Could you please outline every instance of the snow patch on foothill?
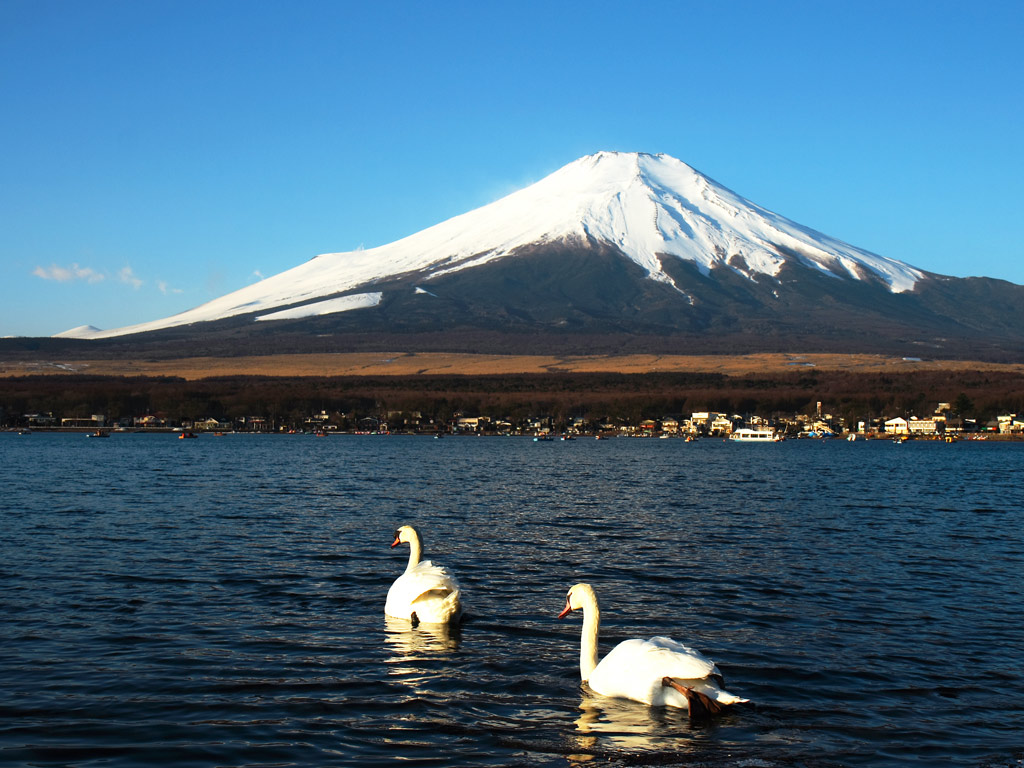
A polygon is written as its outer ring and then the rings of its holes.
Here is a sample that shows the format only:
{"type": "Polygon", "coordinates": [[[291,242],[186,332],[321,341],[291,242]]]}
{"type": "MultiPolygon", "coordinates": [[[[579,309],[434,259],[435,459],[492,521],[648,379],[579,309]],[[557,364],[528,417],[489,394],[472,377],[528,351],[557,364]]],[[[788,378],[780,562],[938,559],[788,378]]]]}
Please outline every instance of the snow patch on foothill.
{"type": "Polygon", "coordinates": [[[296,319],[337,313],[379,305],[383,294],[379,292],[351,295],[291,308],[255,317],[256,321],[296,319]]]}

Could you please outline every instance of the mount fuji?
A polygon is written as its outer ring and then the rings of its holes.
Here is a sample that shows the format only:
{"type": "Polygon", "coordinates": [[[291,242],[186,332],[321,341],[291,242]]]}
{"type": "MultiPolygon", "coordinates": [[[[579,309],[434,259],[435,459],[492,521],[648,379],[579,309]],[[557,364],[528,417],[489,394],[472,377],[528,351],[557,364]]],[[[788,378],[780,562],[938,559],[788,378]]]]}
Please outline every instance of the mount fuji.
{"type": "Polygon", "coordinates": [[[849,245],[758,206],[678,160],[665,155],[601,152],[576,160],[529,187],[390,244],[364,250],[320,255],[291,269],[172,317],[106,331],[84,326],[58,335],[63,338],[190,343],[212,348],[243,345],[270,350],[344,349],[610,353],[615,352],[863,351],[942,356],[1007,356],[1024,351],[1024,288],[997,279],[944,277],[849,245]]]}

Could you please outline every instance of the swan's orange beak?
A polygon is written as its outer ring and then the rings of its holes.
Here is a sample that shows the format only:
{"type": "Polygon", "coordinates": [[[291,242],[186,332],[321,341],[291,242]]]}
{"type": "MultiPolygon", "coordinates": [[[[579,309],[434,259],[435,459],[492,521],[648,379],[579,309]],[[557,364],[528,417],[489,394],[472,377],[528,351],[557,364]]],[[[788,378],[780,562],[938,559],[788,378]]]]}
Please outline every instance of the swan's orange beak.
{"type": "Polygon", "coordinates": [[[401,543],[400,541],[400,537],[396,536],[395,540],[394,541],[389,547],[393,548],[397,546],[401,543]]]}
{"type": "Polygon", "coordinates": [[[560,614],[556,618],[561,619],[567,616],[572,610],[569,600],[567,599],[565,607],[560,614]]]}

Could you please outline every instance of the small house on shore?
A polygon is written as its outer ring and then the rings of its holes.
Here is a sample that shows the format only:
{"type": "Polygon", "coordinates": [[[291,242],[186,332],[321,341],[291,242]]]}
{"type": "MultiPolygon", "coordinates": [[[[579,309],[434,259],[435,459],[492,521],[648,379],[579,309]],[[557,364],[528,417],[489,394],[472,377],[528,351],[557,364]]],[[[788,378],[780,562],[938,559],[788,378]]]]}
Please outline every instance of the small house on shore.
{"type": "Polygon", "coordinates": [[[884,432],[890,434],[900,434],[905,435],[909,434],[909,422],[905,419],[901,417],[895,417],[895,418],[884,421],[884,432]]]}

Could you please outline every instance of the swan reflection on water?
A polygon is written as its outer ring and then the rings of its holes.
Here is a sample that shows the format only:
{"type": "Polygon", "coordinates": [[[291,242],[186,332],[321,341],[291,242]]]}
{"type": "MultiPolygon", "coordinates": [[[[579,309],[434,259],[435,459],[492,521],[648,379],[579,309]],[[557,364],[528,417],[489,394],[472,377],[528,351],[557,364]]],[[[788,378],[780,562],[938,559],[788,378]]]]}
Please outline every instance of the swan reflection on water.
{"type": "Polygon", "coordinates": [[[392,655],[386,660],[391,666],[389,672],[399,674],[422,673],[425,669],[421,666],[405,667],[404,665],[419,662],[426,662],[452,653],[458,649],[460,634],[457,626],[420,624],[416,626],[407,620],[385,616],[385,632],[384,637],[385,647],[392,655]]]}
{"type": "Polygon", "coordinates": [[[610,752],[668,752],[675,754],[691,750],[685,736],[691,733],[691,725],[684,711],[665,707],[651,707],[634,701],[598,696],[584,689],[579,709],[581,714],[575,721],[576,730],[574,741],[583,754],[569,755],[570,766],[594,761],[595,756],[610,752]]]}

